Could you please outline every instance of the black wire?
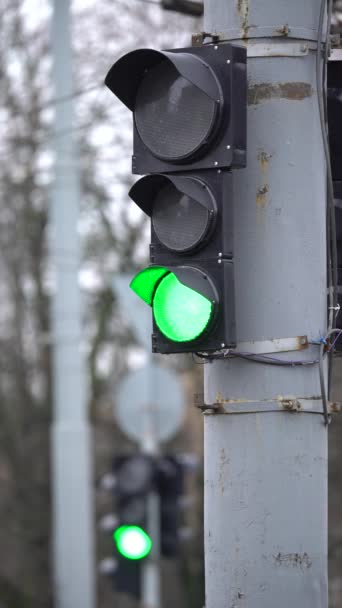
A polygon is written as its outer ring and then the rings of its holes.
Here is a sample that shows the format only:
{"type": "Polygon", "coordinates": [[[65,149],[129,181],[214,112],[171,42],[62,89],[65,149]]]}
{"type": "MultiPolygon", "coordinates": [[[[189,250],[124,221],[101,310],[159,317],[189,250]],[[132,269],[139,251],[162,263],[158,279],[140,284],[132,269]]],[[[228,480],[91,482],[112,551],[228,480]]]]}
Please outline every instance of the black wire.
{"type": "MultiPolygon", "coordinates": [[[[105,90],[105,84],[101,83],[83,89],[79,89],[67,95],[62,96],[53,98],[43,103],[38,105],[31,110],[28,114],[35,112],[40,112],[46,109],[54,107],[60,104],[74,99],[80,97],[93,91],[101,89],[105,90]]],[[[18,111],[10,114],[9,120],[18,116],[22,117],[24,114],[18,111]]],[[[0,120],[0,125],[4,124],[8,124],[8,119],[0,120]]],[[[148,1],[146,0],[139,0],[142,1],[148,1]]]]}
{"type": "Polygon", "coordinates": [[[225,360],[229,359],[240,358],[252,362],[267,365],[279,366],[288,367],[302,367],[314,365],[318,364],[318,360],[298,361],[277,359],[266,355],[257,355],[253,353],[247,353],[231,352],[228,354],[222,353],[214,354],[209,354],[197,352],[196,355],[201,358],[208,360],[225,360]]]}

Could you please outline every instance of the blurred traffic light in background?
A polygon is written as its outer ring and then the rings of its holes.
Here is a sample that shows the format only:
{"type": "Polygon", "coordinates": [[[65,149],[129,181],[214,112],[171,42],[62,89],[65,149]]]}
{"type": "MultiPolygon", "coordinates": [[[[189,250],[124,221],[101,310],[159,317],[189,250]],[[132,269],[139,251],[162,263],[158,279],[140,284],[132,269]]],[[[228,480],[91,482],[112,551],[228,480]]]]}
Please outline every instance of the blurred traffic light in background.
{"type": "Polygon", "coordinates": [[[181,513],[180,500],[185,491],[184,484],[184,468],[176,456],[166,456],[158,460],[157,465],[157,483],[158,493],[160,497],[160,520],[161,524],[160,529],[161,534],[160,536],[161,552],[162,556],[170,558],[178,555],[181,526],[181,513]]]}
{"type": "Polygon", "coordinates": [[[113,538],[116,544],[117,549],[119,553],[128,559],[136,560],[146,557],[150,552],[152,545],[151,539],[145,531],[141,527],[132,525],[124,525],[117,528],[113,534],[113,538]]]}
{"type": "Polygon", "coordinates": [[[150,265],[135,276],[130,285],[135,293],[153,309],[152,351],[164,353],[210,351],[235,345],[234,277],[232,169],[246,166],[246,50],[240,46],[221,43],[166,51],[143,49],[128,53],[113,65],[106,78],[107,87],[133,112],[133,148],[132,173],[148,174],[135,184],[128,195],[151,219],[150,265]]]}
{"type": "Polygon", "coordinates": [[[152,542],[148,534],[146,514],[147,498],[154,484],[155,471],[154,462],[149,456],[142,454],[114,456],[112,467],[115,483],[113,495],[114,507],[116,518],[116,526],[112,533],[114,545],[115,558],[117,562],[117,568],[115,572],[114,585],[117,591],[129,594],[139,598],[141,593],[141,561],[150,553],[152,542]]]}
{"type": "Polygon", "coordinates": [[[142,566],[153,548],[153,538],[149,536],[147,508],[148,497],[152,492],[158,497],[160,529],[158,542],[161,556],[167,558],[176,558],[184,532],[182,525],[182,500],[185,494],[185,474],[189,466],[180,456],[170,455],[151,457],[144,454],[138,454],[114,456],[112,474],[104,476],[104,487],[111,492],[114,512],[106,515],[100,520],[100,527],[113,538],[113,554],[101,561],[100,570],[112,578],[115,591],[141,598],[142,566]],[[107,483],[110,477],[112,484],[107,483]]]}

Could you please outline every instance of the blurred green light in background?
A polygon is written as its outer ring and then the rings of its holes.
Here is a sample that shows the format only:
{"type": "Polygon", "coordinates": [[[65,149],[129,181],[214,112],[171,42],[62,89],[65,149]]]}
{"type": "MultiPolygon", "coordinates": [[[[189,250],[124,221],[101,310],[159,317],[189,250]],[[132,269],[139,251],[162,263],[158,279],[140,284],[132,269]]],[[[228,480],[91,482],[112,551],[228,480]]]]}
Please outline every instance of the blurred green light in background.
{"type": "Polygon", "coordinates": [[[152,542],[150,538],[141,527],[125,525],[120,527],[114,532],[113,537],[120,555],[121,554],[128,559],[136,560],[141,559],[148,555],[151,550],[152,542]]]}

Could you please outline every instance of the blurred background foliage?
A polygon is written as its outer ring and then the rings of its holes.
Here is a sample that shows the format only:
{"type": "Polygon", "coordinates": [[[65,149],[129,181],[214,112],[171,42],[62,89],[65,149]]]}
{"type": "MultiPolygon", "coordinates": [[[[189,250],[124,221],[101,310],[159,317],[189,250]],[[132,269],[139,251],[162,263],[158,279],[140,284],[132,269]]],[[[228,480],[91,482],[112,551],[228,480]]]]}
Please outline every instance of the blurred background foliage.
{"type": "MultiPolygon", "coordinates": [[[[53,183],[54,159],[51,150],[53,138],[66,136],[53,131],[54,110],[59,101],[54,96],[51,71],[50,40],[51,3],[47,0],[0,0],[0,118],[1,130],[0,153],[0,268],[2,291],[0,317],[0,520],[0,608],[52,607],[51,586],[51,543],[49,448],[51,413],[51,342],[49,312],[50,296],[54,288],[54,269],[50,266],[48,253],[50,192],[53,183]]],[[[113,274],[133,271],[145,261],[148,228],[144,218],[129,202],[127,192],[133,181],[130,171],[131,141],[131,117],[102,84],[109,68],[122,53],[139,46],[166,47],[180,46],[189,42],[190,33],[200,27],[196,19],[167,12],[145,0],[80,0],[72,3],[73,17],[74,75],[76,118],[72,133],[79,142],[82,195],[79,231],[82,239],[83,257],[79,275],[84,304],[84,341],[82,347],[88,361],[90,414],[94,428],[94,455],[95,463],[94,496],[98,516],[112,507],[110,497],[96,490],[96,480],[109,469],[113,452],[135,449],[116,428],[113,417],[116,383],[136,360],[139,353],[133,335],[119,310],[112,284],[113,274]]],[[[202,479],[200,473],[192,488],[197,498],[189,518],[196,535],[177,564],[165,564],[165,594],[171,599],[178,588],[178,604],[200,605],[203,597],[201,506],[202,479]]],[[[184,357],[170,363],[182,370],[189,397],[188,419],[183,431],[168,449],[192,449],[200,455],[202,449],[200,416],[192,406],[193,382],[201,382],[201,373],[191,374],[193,363],[184,357]]],[[[99,607],[113,606],[113,589],[108,581],[99,579],[99,607]]],[[[111,550],[110,540],[98,534],[98,561],[111,550]]]]}

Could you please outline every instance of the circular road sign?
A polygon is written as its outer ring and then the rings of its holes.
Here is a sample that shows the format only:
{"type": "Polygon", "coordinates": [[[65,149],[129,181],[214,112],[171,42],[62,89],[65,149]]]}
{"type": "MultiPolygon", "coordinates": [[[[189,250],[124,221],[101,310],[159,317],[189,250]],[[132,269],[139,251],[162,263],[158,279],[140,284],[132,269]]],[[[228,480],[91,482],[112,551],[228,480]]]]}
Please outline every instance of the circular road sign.
{"type": "Polygon", "coordinates": [[[176,373],[172,371],[153,364],[149,364],[144,367],[127,375],[120,384],[116,400],[115,417],[120,429],[133,440],[142,440],[148,423],[150,432],[152,426],[155,439],[159,441],[164,441],[171,438],[179,429],[184,418],[185,402],[183,389],[176,373]]]}

